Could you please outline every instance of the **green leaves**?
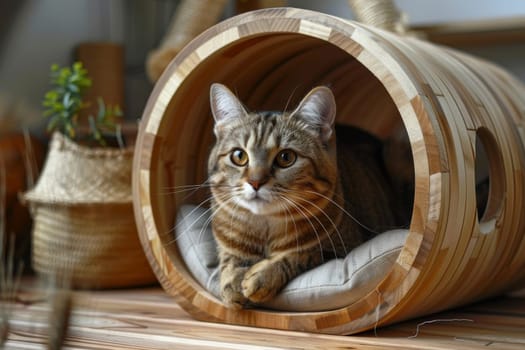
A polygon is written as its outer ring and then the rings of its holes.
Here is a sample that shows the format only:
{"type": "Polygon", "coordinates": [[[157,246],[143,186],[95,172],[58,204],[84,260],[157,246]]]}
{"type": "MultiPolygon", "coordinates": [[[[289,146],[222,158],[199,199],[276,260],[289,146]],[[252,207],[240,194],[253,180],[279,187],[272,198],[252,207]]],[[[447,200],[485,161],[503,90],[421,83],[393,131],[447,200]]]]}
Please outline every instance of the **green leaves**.
{"type": "MultiPolygon", "coordinates": [[[[87,71],[83,66],[81,62],[76,62],[70,67],[61,67],[56,64],[52,65],[50,71],[50,84],[53,88],[45,94],[43,102],[44,110],[44,116],[49,118],[47,129],[49,132],[57,130],[73,140],[77,137],[78,119],[79,112],[90,105],[83,101],[83,95],[88,88],[92,86],[92,81],[88,75],[87,71]]],[[[103,146],[107,145],[106,138],[118,137],[120,132],[115,119],[122,116],[122,112],[118,106],[110,106],[106,107],[102,99],[98,98],[98,112],[96,117],[90,116],[88,118],[90,134],[90,138],[103,146]]]]}
{"type": "Polygon", "coordinates": [[[118,126],[114,119],[122,116],[122,111],[118,105],[114,106],[110,106],[106,107],[103,100],[99,97],[98,102],[99,109],[96,118],[90,115],[88,121],[89,119],[90,131],[93,139],[103,146],[107,145],[105,138],[106,138],[108,134],[112,135],[114,134],[118,139],[120,145],[121,143],[120,129],[116,127],[118,126]]]}

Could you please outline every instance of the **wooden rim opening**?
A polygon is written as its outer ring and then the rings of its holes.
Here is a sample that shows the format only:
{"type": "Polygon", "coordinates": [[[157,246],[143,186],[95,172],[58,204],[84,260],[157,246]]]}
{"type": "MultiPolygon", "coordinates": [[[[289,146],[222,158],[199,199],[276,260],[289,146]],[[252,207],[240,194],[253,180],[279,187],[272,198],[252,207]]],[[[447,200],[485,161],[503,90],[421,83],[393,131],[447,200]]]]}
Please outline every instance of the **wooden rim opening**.
{"type": "Polygon", "coordinates": [[[279,8],[248,13],[219,23],[198,37],[179,53],[158,81],[145,109],[137,140],[133,172],[133,188],[135,215],[144,251],[157,277],[167,292],[194,317],[205,320],[264,327],[341,334],[351,333],[496,295],[525,278],[525,221],[521,212],[525,201],[525,135],[523,127],[525,119],[525,87],[510,75],[492,64],[458,52],[316,12],[286,8],[279,8]],[[175,194],[175,186],[198,183],[205,179],[208,148],[213,139],[208,92],[213,82],[226,83],[251,109],[280,109],[293,104],[313,86],[327,83],[334,91],[339,109],[338,122],[357,125],[384,139],[397,128],[405,130],[409,140],[414,166],[414,203],[409,233],[404,246],[392,268],[376,288],[354,303],[336,310],[317,312],[279,312],[257,309],[236,311],[227,308],[194,280],[173,244],[173,228],[177,206],[188,200],[198,203],[199,199],[175,194]],[[491,183],[485,212],[478,221],[475,184],[476,138],[480,139],[487,155],[491,183]]]}
{"type": "MultiPolygon", "coordinates": [[[[432,247],[443,211],[441,200],[445,189],[441,183],[449,178],[443,175],[443,141],[435,130],[439,125],[427,115],[429,102],[422,97],[413,81],[417,77],[406,75],[411,62],[395,59],[403,52],[391,47],[377,45],[377,34],[357,24],[307,11],[291,9],[278,9],[248,14],[223,22],[204,33],[189,45],[177,56],[158,81],[145,110],[136,148],[134,177],[134,203],[139,232],[146,254],[159,280],[167,292],[173,295],[182,307],[199,319],[265,327],[342,334],[367,329],[376,324],[388,323],[407,307],[405,297],[413,293],[413,288],[428,260],[437,258],[432,247]],[[209,106],[209,87],[215,81],[229,86],[250,109],[281,109],[295,105],[302,96],[314,86],[324,84],[332,87],[338,106],[338,122],[359,126],[381,138],[387,138],[396,130],[405,132],[409,140],[414,161],[415,193],[412,219],[406,243],[392,269],[378,286],[356,302],[341,309],[318,312],[279,312],[255,309],[236,311],[228,309],[194,280],[181,259],[173,242],[173,228],[178,205],[189,202],[198,203],[203,198],[174,193],[176,186],[198,184],[205,180],[208,150],[213,140],[212,121],[209,106]]],[[[419,313],[411,309],[410,314],[419,313]]]]}
{"type": "Polygon", "coordinates": [[[505,180],[503,162],[500,150],[498,144],[489,130],[484,127],[480,127],[476,132],[476,183],[477,181],[476,197],[478,205],[478,220],[481,233],[486,234],[493,232],[498,220],[500,219],[505,195],[505,180]]]}

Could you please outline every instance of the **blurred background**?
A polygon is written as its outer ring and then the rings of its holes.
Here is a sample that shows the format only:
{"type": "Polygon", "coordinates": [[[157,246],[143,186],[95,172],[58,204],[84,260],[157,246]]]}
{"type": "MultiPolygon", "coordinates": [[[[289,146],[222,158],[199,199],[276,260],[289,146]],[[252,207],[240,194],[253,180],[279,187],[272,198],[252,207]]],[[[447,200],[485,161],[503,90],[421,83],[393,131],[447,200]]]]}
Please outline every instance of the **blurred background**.
{"type": "MultiPolygon", "coordinates": [[[[42,117],[41,101],[49,85],[49,68],[54,62],[62,66],[71,64],[78,55],[79,47],[86,43],[104,43],[116,44],[122,50],[123,56],[113,55],[115,69],[122,70],[123,91],[118,98],[123,101],[122,106],[127,121],[135,122],[140,116],[154,84],[146,75],[146,60],[149,53],[160,45],[177,11],[179,0],[5,0],[0,3],[0,134],[7,129],[29,128],[34,134],[44,137],[45,121],[42,117]]],[[[435,1],[431,0],[396,0],[395,4],[405,13],[408,26],[426,32],[430,40],[459,48],[500,64],[525,81],[525,0],[466,0],[462,1],[448,0],[435,1]]],[[[281,2],[293,7],[312,9],[352,20],[353,14],[346,0],[315,1],[311,0],[290,0],[281,2]]],[[[256,6],[257,1],[227,0],[219,19],[231,16],[240,11],[256,6]]]]}
{"type": "MultiPolygon", "coordinates": [[[[357,16],[351,9],[349,0],[191,0],[1,0],[0,5],[0,233],[15,233],[21,249],[20,255],[28,257],[28,245],[31,220],[27,207],[20,203],[18,195],[33,187],[45,159],[50,135],[45,129],[49,119],[44,116],[42,102],[46,93],[50,88],[50,68],[54,63],[66,68],[79,59],[83,62],[93,82],[85,99],[95,108],[100,95],[108,106],[119,105],[123,111],[124,131],[132,139],[146,103],[156,80],[170,60],[186,43],[203,30],[221,20],[243,12],[264,7],[287,6],[314,10],[353,20],[357,16]]],[[[501,65],[525,82],[525,1],[517,0],[440,0],[394,0],[394,4],[401,11],[401,27],[432,42],[442,44],[480,56],[501,65]]],[[[88,113],[97,114],[96,109],[88,110],[77,119],[87,120],[88,113]]]]}

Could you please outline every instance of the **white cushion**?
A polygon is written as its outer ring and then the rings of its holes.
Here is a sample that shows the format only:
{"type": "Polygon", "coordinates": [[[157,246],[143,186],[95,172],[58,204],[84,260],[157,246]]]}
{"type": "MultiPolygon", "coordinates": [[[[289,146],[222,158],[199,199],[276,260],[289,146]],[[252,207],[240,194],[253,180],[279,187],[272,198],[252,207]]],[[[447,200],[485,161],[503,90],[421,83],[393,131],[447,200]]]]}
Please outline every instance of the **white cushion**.
{"type": "MultiPolygon", "coordinates": [[[[384,232],[354,249],[343,259],[333,259],[296,277],[274,298],[263,305],[268,308],[285,311],[321,311],[334,309],[347,306],[375,288],[392,266],[404,245],[408,231],[399,229],[384,232]]],[[[176,239],[181,255],[189,270],[200,284],[215,296],[219,297],[219,278],[217,250],[209,221],[209,213],[208,209],[186,205],[181,207],[177,218],[176,239]]]]}

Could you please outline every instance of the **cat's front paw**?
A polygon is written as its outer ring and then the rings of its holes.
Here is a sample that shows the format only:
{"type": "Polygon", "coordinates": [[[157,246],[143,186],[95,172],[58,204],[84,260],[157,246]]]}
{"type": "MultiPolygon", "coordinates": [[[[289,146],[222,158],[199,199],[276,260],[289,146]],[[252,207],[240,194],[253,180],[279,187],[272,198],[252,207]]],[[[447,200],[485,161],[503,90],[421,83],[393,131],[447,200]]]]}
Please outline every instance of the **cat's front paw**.
{"type": "Polygon", "coordinates": [[[264,260],[251,267],[245,275],[241,284],[244,297],[254,303],[261,303],[267,301],[277,294],[281,287],[277,273],[269,260],[264,260]]]}
{"type": "Polygon", "coordinates": [[[226,284],[221,290],[221,298],[224,303],[230,308],[238,310],[243,308],[247,304],[248,300],[243,294],[240,288],[236,288],[231,284],[226,284]]]}
{"type": "Polygon", "coordinates": [[[230,308],[239,309],[243,308],[248,302],[247,298],[244,297],[242,290],[241,283],[244,277],[247,268],[239,268],[235,269],[225,269],[221,275],[221,288],[220,292],[222,301],[230,308]]]}

